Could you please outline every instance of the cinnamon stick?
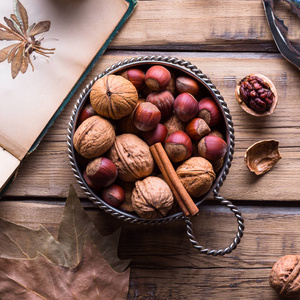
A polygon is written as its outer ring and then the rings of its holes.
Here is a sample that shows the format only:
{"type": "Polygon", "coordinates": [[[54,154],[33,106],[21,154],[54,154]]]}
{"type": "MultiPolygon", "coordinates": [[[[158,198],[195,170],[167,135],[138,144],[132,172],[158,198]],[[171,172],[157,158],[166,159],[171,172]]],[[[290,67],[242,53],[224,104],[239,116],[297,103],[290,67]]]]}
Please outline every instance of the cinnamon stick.
{"type": "MultiPolygon", "coordinates": [[[[150,147],[151,152],[155,152],[152,149],[154,148],[161,162],[162,169],[163,169],[170,181],[180,198],[186,208],[191,216],[198,214],[199,210],[198,208],[180,181],[171,162],[168,157],[161,143],[157,143],[150,147]]],[[[162,171],[163,177],[164,175],[162,171]]]]}
{"type": "Polygon", "coordinates": [[[189,216],[190,214],[185,205],[171,181],[168,175],[168,174],[164,168],[163,164],[159,155],[155,147],[151,145],[150,150],[151,152],[165,180],[171,189],[176,200],[179,206],[183,212],[185,216],[189,216]]]}

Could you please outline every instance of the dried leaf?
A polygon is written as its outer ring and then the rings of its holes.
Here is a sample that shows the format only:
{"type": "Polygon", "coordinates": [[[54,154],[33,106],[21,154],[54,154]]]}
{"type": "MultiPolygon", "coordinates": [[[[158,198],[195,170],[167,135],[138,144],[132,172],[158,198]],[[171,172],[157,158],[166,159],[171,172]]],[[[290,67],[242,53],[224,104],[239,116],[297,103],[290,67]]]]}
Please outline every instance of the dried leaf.
{"type": "Polygon", "coordinates": [[[18,30],[15,26],[15,25],[14,21],[11,20],[5,17],[4,18],[4,19],[9,28],[13,31],[18,35],[19,35],[19,31],[18,30]]]}
{"type": "Polygon", "coordinates": [[[23,74],[27,71],[28,65],[29,64],[27,55],[23,54],[22,57],[22,61],[20,70],[23,74]]]}
{"type": "Polygon", "coordinates": [[[7,58],[9,64],[14,58],[18,49],[19,49],[22,43],[18,43],[18,45],[17,43],[13,49],[12,47],[12,50],[8,53],[8,57],[7,58]]]}
{"type": "Polygon", "coordinates": [[[17,36],[16,35],[16,34],[12,32],[10,32],[3,30],[0,29],[0,40],[22,40],[17,36]]]}
{"type": "Polygon", "coordinates": [[[21,25],[18,20],[15,14],[11,14],[10,16],[13,21],[20,27],[21,27],[21,25]]]}
{"type": "Polygon", "coordinates": [[[36,259],[32,260],[0,259],[0,299],[5,299],[16,300],[22,298],[22,300],[43,299],[62,299],[66,300],[71,299],[126,299],[128,292],[130,271],[128,270],[120,274],[112,270],[109,265],[99,252],[91,240],[87,239],[84,248],[84,253],[79,265],[72,269],[59,266],[53,264],[43,256],[39,255],[36,259]]]}
{"type": "Polygon", "coordinates": [[[44,21],[37,23],[31,30],[28,34],[34,36],[42,33],[45,32],[49,31],[51,23],[50,21],[44,21]]]}
{"type": "Polygon", "coordinates": [[[32,259],[36,258],[39,253],[47,257],[52,262],[57,264],[64,265],[66,255],[52,235],[48,232],[46,228],[41,225],[38,230],[32,230],[28,228],[9,222],[0,218],[0,257],[5,258],[28,259],[32,259]]]}
{"type": "Polygon", "coordinates": [[[24,35],[26,32],[28,28],[28,19],[27,12],[23,5],[21,4],[19,0],[14,0],[14,13],[17,18],[18,22],[21,26],[24,35]]]}
{"type": "Polygon", "coordinates": [[[92,240],[104,257],[117,272],[123,272],[128,266],[131,260],[119,260],[117,253],[117,247],[119,239],[120,230],[115,231],[112,235],[106,237],[102,237],[84,210],[76,193],[73,187],[70,186],[68,198],[64,210],[62,219],[60,224],[59,231],[58,240],[62,246],[73,260],[71,260],[69,266],[77,265],[81,257],[86,235],[92,240]]]}
{"type": "Polygon", "coordinates": [[[2,62],[6,60],[9,53],[16,45],[17,44],[13,44],[11,45],[6,47],[1,50],[0,51],[0,62],[2,62]]]}
{"type": "Polygon", "coordinates": [[[25,44],[23,42],[20,46],[18,51],[13,60],[12,59],[11,70],[12,78],[14,79],[18,74],[21,68],[22,63],[23,59],[23,56],[25,48],[25,44]]]}
{"type": "Polygon", "coordinates": [[[18,9],[20,13],[22,21],[23,27],[23,31],[25,35],[28,28],[28,17],[27,12],[24,6],[18,1],[18,9]]]}
{"type": "Polygon", "coordinates": [[[48,258],[52,262],[58,265],[69,267],[73,267],[77,265],[81,259],[85,237],[88,236],[93,242],[114,270],[118,272],[123,272],[128,266],[131,260],[119,260],[117,253],[120,230],[118,230],[109,236],[103,238],[85,212],[73,187],[71,185],[59,229],[58,241],[56,241],[50,233],[42,226],[37,230],[31,230],[25,227],[11,223],[0,218],[0,240],[6,243],[0,243],[0,257],[11,258],[26,258],[33,259],[40,253],[48,258]]]}

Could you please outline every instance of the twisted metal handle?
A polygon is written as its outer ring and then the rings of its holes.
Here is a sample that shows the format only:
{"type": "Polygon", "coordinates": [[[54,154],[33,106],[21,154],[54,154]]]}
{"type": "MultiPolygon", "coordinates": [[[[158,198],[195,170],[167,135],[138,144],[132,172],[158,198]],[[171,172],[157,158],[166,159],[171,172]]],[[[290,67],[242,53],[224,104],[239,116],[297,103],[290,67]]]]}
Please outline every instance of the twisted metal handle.
{"type": "Polygon", "coordinates": [[[216,250],[211,250],[199,245],[199,244],[195,239],[192,228],[192,224],[189,217],[185,217],[184,219],[186,223],[187,229],[187,234],[191,243],[192,243],[193,247],[197,249],[199,252],[207,255],[218,256],[223,256],[223,255],[231,253],[237,246],[240,242],[243,235],[244,228],[244,220],[240,212],[236,206],[232,204],[232,202],[224,198],[219,194],[217,189],[215,189],[214,192],[214,196],[216,200],[220,201],[221,204],[227,207],[234,213],[236,218],[237,218],[238,228],[238,232],[236,233],[236,237],[235,237],[230,245],[224,249],[216,250]]]}

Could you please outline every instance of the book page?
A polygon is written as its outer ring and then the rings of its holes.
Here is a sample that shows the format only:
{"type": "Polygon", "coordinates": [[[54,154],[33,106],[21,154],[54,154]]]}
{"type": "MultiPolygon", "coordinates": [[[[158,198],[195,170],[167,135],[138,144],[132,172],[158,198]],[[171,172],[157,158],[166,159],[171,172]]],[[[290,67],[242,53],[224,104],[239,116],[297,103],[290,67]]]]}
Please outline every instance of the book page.
{"type": "Polygon", "coordinates": [[[21,162],[8,152],[6,151],[1,147],[0,148],[0,192],[6,183],[7,183],[18,167],[20,163],[21,162]]]}
{"type": "MultiPolygon", "coordinates": [[[[34,66],[34,72],[30,65],[24,75],[20,72],[14,80],[11,75],[11,65],[6,61],[0,63],[0,145],[21,161],[25,155],[82,74],[113,31],[125,13],[129,4],[124,0],[43,0],[19,0],[27,10],[29,25],[43,21],[52,21],[49,31],[35,37],[42,37],[41,46],[55,49],[48,59],[35,52],[31,53],[31,59],[34,66]]],[[[9,18],[13,12],[13,1],[0,1],[0,18],[2,25],[4,16],[9,18]]],[[[0,41],[0,49],[19,41],[0,41]]],[[[1,177],[3,177],[3,165],[1,165],[1,177]]]]}

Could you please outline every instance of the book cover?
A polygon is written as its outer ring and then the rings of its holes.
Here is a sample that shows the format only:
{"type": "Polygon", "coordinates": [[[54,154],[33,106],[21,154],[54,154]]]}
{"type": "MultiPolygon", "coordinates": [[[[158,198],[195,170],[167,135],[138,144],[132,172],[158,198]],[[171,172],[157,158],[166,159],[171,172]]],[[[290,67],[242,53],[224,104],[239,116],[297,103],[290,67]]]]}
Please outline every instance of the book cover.
{"type": "Polygon", "coordinates": [[[0,190],[2,194],[24,158],[35,149],[49,128],[108,46],[121,27],[132,12],[137,2],[136,0],[62,0],[58,1],[52,0],[13,0],[11,1],[2,1],[0,5],[0,78],[1,82],[0,95],[0,190]]]}

